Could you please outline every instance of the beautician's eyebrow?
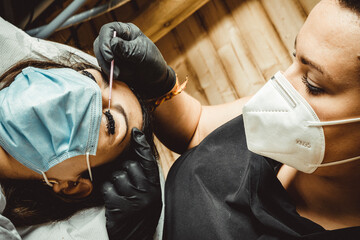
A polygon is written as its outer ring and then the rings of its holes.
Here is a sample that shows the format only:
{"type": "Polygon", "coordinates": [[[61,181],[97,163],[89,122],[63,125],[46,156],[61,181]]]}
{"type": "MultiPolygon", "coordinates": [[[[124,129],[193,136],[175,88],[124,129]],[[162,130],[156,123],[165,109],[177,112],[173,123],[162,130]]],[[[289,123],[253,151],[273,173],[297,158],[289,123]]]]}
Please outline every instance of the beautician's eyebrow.
{"type": "MultiPolygon", "coordinates": [[[[300,56],[300,60],[302,64],[307,65],[313,68],[319,72],[330,80],[332,80],[331,76],[319,65],[315,63],[307,58],[303,56],[300,56]]],[[[296,50],[297,42],[297,35],[295,39],[294,46],[295,50],[296,50]]]]}
{"type": "Polygon", "coordinates": [[[123,115],[125,120],[126,129],[125,134],[123,138],[120,142],[119,145],[125,140],[128,133],[128,117],[122,106],[120,104],[116,104],[113,106],[115,110],[116,111],[123,115]]]}

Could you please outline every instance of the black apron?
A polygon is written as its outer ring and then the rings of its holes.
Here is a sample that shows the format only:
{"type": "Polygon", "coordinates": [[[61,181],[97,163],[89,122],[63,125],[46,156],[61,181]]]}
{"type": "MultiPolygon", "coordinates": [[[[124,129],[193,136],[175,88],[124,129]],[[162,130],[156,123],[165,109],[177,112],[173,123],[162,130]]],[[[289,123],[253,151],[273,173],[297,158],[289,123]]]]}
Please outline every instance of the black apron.
{"type": "Polygon", "coordinates": [[[331,231],[327,231],[317,224],[300,216],[286,191],[278,180],[277,175],[278,169],[282,166],[278,162],[250,152],[247,148],[242,115],[215,130],[196,147],[183,154],[170,169],[165,186],[165,211],[164,240],[195,240],[274,239],[327,239],[360,239],[360,227],[342,229],[331,231]]]}

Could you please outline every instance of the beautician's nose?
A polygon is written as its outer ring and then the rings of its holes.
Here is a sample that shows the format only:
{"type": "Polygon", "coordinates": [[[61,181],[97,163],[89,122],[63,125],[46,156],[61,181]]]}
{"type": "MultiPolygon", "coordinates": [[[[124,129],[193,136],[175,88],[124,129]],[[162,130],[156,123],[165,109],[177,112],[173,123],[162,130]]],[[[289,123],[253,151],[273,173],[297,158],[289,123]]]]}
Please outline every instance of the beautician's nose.
{"type": "Polygon", "coordinates": [[[283,72],[282,73],[287,80],[291,83],[294,88],[298,91],[301,86],[301,80],[303,73],[303,72],[299,64],[294,61],[287,69],[283,72]]]}

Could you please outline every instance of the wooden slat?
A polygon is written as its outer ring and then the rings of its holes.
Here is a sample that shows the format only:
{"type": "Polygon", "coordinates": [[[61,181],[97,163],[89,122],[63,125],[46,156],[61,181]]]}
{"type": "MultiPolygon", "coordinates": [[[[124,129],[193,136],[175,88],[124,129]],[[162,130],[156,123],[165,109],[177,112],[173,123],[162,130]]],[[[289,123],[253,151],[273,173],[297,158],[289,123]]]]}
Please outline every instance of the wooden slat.
{"type": "Polygon", "coordinates": [[[189,62],[199,78],[200,85],[203,89],[210,104],[218,104],[235,100],[237,98],[234,89],[228,81],[228,77],[217,54],[215,49],[208,37],[198,18],[199,17],[191,16],[176,28],[175,32],[179,38],[180,41],[186,50],[186,55],[189,62]]]}
{"type": "Polygon", "coordinates": [[[226,6],[222,0],[213,0],[200,9],[199,14],[208,32],[210,39],[214,46],[218,54],[226,72],[236,92],[238,97],[242,97],[254,94],[264,83],[264,79],[261,72],[257,67],[250,55],[247,44],[241,36],[238,30],[235,22],[226,6]]]}
{"type": "Polygon", "coordinates": [[[201,87],[196,72],[192,68],[190,63],[188,62],[184,51],[180,45],[177,39],[178,37],[172,32],[160,39],[157,43],[158,47],[162,53],[164,58],[167,62],[174,70],[177,74],[180,82],[182,83],[187,77],[189,81],[186,87],[185,91],[194,97],[198,100],[204,105],[208,105],[209,103],[204,91],[201,87]]]}
{"type": "Polygon", "coordinates": [[[282,41],[286,47],[290,55],[291,55],[294,50],[294,42],[295,38],[304,22],[306,18],[306,14],[301,6],[297,0],[261,0],[261,2],[269,16],[277,31],[282,41]]]}
{"type": "Polygon", "coordinates": [[[291,64],[291,58],[283,42],[282,42],[268,17],[267,13],[260,2],[256,0],[242,1],[240,2],[236,0],[225,0],[230,9],[232,9],[232,15],[234,18],[240,33],[243,37],[256,64],[261,71],[265,79],[269,79],[276,71],[284,69],[291,64]]]}
{"type": "Polygon", "coordinates": [[[155,42],[158,40],[174,28],[210,0],[158,0],[154,2],[137,16],[132,22],[141,28],[144,33],[151,39],[155,42]]]}
{"type": "Polygon", "coordinates": [[[321,1],[319,0],[298,0],[303,7],[306,13],[309,14],[312,8],[319,2],[321,1]]]}
{"type": "Polygon", "coordinates": [[[178,157],[179,155],[175,153],[172,152],[168,149],[156,138],[155,139],[155,144],[159,153],[160,157],[159,162],[165,178],[166,178],[168,172],[170,168],[175,161],[178,157]]]}

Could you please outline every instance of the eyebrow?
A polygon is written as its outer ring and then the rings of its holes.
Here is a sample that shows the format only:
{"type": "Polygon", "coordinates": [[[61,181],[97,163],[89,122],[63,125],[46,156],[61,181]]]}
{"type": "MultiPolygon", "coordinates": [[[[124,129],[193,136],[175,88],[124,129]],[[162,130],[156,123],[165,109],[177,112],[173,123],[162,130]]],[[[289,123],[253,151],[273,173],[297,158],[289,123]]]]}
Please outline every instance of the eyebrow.
{"type": "Polygon", "coordinates": [[[128,134],[128,117],[122,106],[120,104],[116,104],[113,106],[116,111],[123,115],[125,119],[126,129],[125,134],[123,138],[118,145],[120,145],[126,138],[128,134]]]}
{"type": "MultiPolygon", "coordinates": [[[[310,66],[319,72],[327,77],[327,78],[332,79],[328,73],[319,65],[313,62],[307,58],[303,56],[302,57],[301,55],[300,60],[304,65],[306,65],[310,66]]],[[[296,36],[294,44],[294,48],[296,49],[297,43],[297,37],[299,36],[296,36]]]]}

